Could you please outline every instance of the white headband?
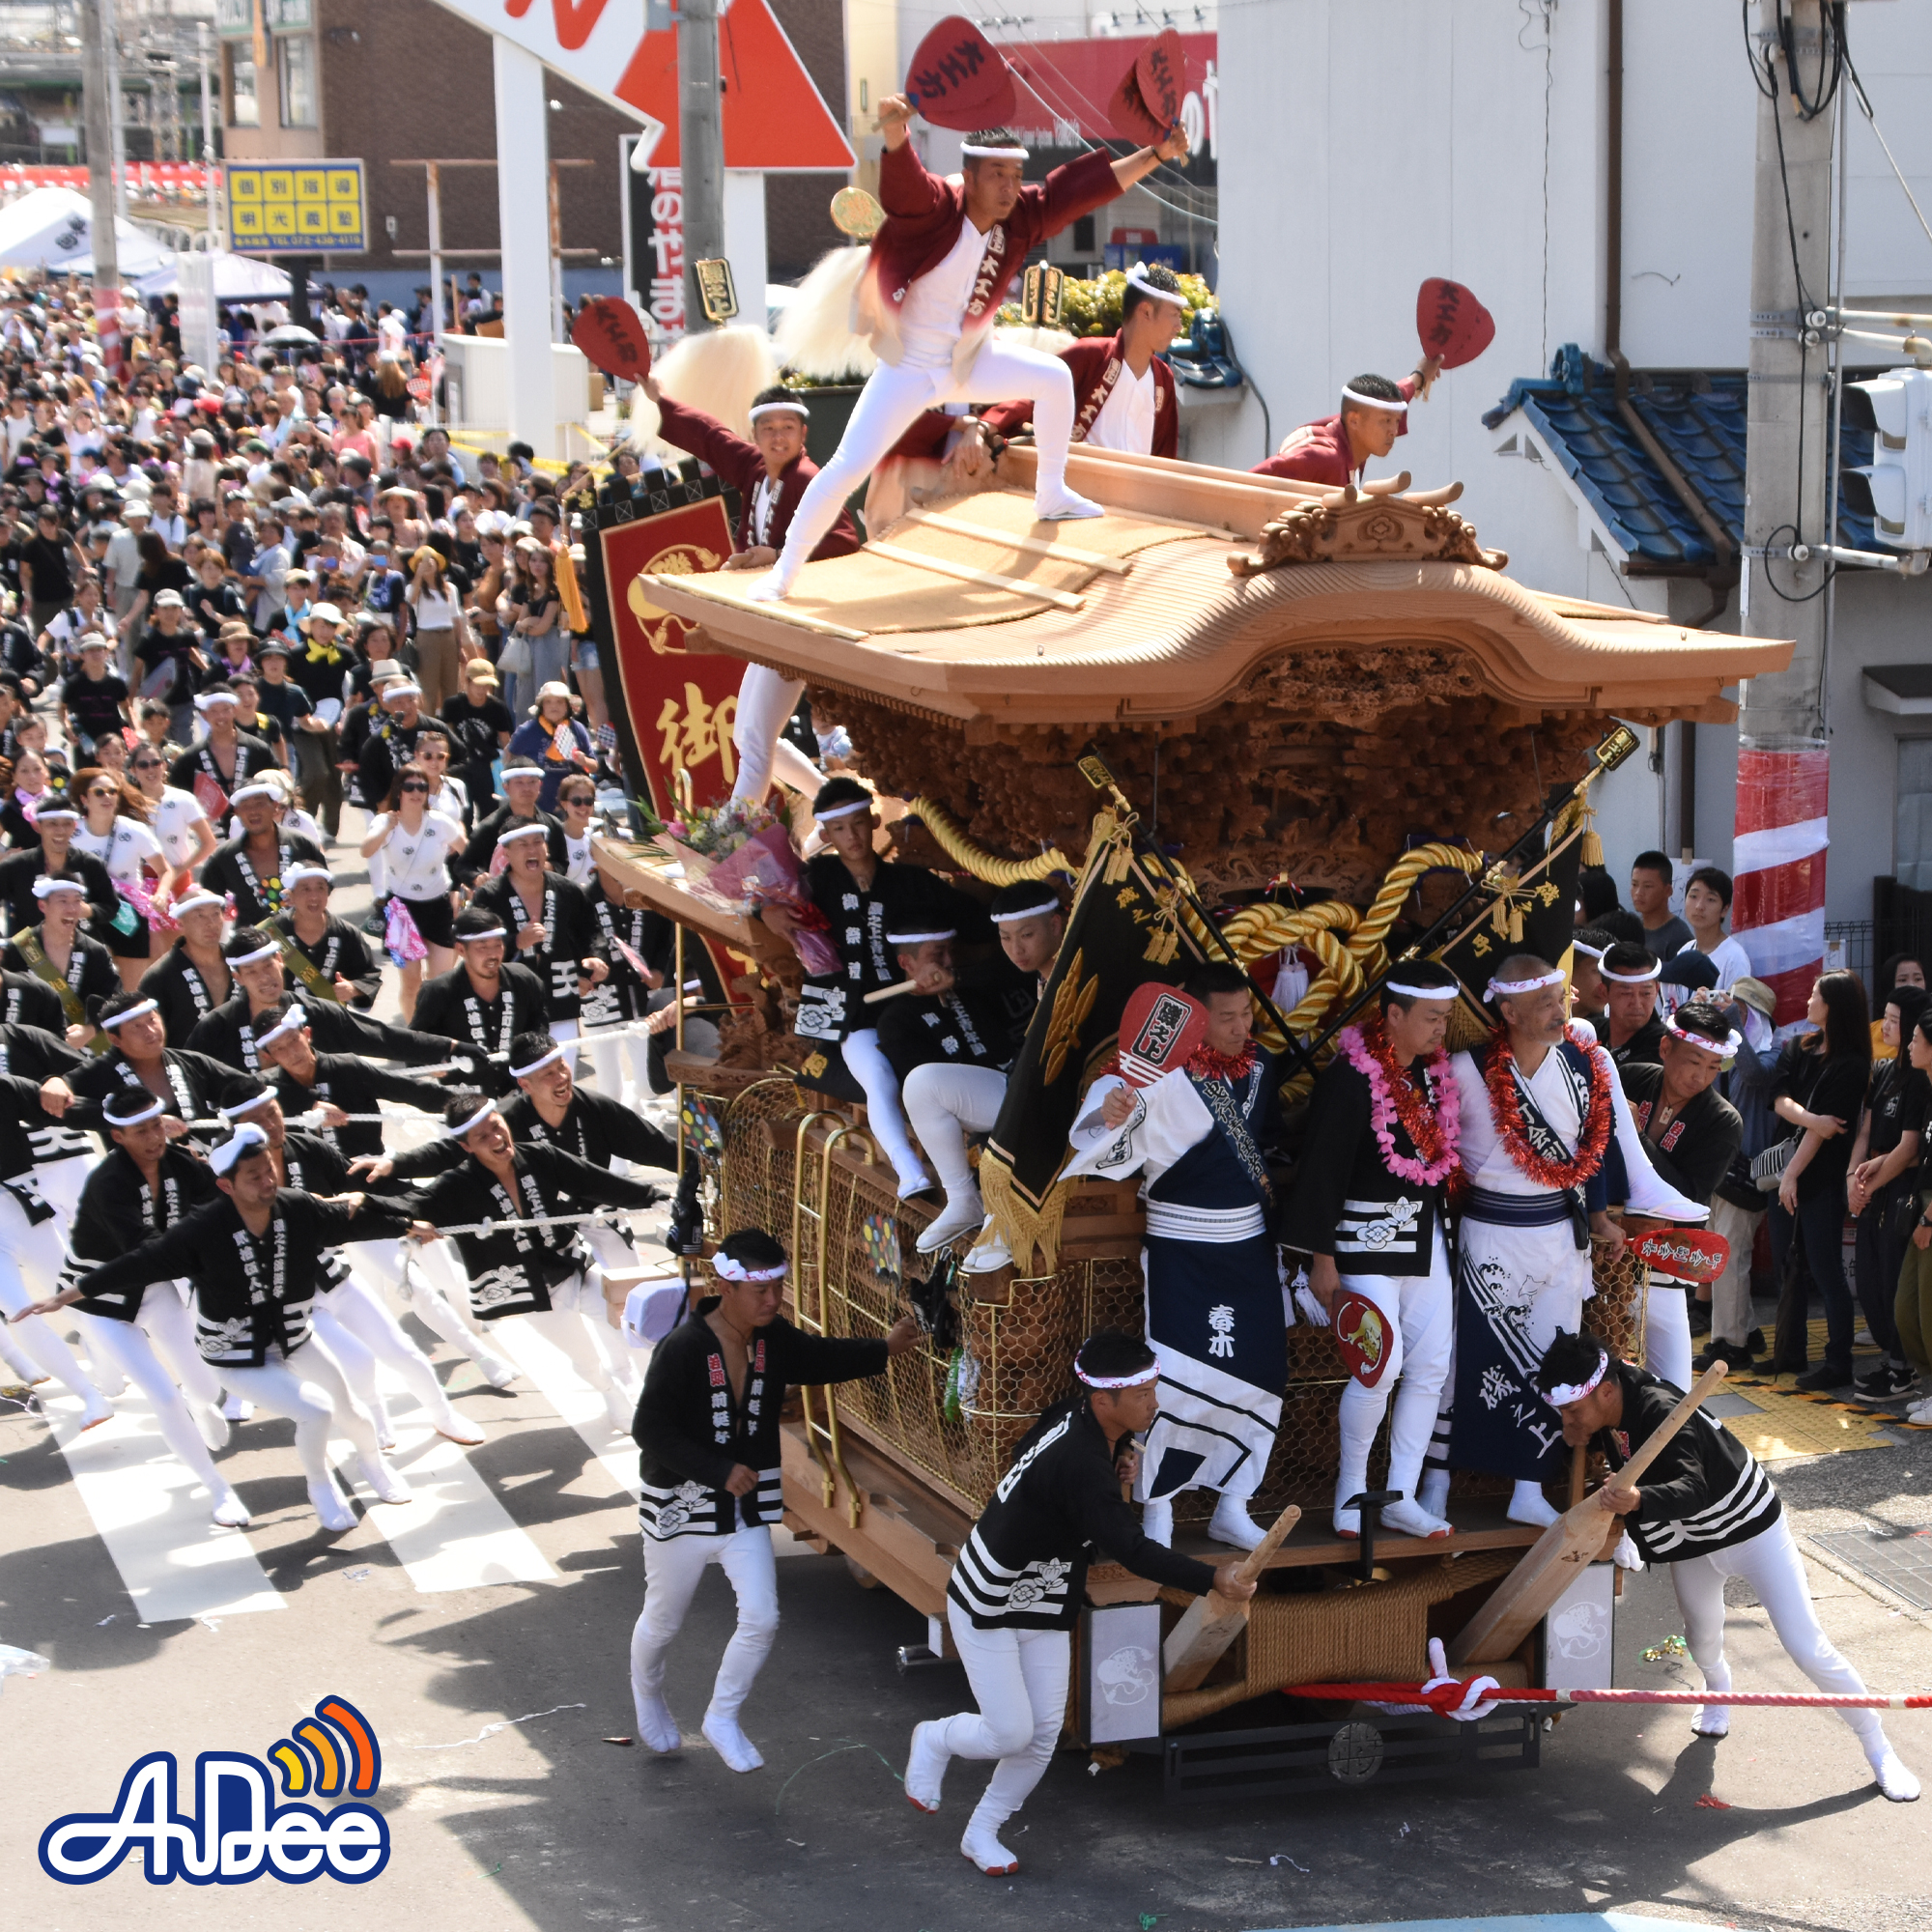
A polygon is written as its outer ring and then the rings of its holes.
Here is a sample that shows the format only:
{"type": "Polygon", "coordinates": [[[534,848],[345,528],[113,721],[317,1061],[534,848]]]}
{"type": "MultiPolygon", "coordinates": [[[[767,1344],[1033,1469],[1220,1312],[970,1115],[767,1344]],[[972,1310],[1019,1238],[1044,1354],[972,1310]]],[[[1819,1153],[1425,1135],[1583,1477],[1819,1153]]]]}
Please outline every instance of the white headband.
{"type": "Polygon", "coordinates": [[[1608,982],[1634,985],[1649,983],[1660,979],[1662,969],[1662,961],[1653,958],[1649,971],[1631,973],[1622,973],[1600,967],[1601,976],[1608,982]]]}
{"type": "Polygon", "coordinates": [[[1030,157],[1030,150],[1018,145],[995,147],[962,143],[959,151],[962,156],[978,158],[1026,159],[1030,157]]]}
{"type": "Polygon", "coordinates": [[[895,947],[908,947],[956,938],[956,928],[948,928],[908,932],[888,932],[888,943],[895,947]]]}
{"type": "Polygon", "coordinates": [[[333,877],[326,866],[299,863],[287,868],[282,875],[284,889],[291,889],[298,884],[309,879],[320,879],[333,886],[333,877]]]}
{"type": "Polygon", "coordinates": [[[274,1026],[268,1031],[256,1036],[257,1047],[265,1046],[281,1037],[293,1034],[308,1024],[306,1012],[298,1004],[292,1007],[274,1026]]]}
{"type": "Polygon", "coordinates": [[[1728,1059],[1734,1056],[1743,1042],[1741,1035],[1733,1030],[1721,1040],[1690,1032],[1678,1024],[1675,1014],[1665,1017],[1663,1023],[1665,1031],[1678,1038],[1702,1049],[1721,1055],[1728,1059]]]}
{"type": "Polygon", "coordinates": [[[109,1017],[103,1017],[97,1023],[104,1030],[111,1031],[147,1014],[156,1012],[159,1009],[156,1001],[150,999],[109,1017]]]}
{"type": "Polygon", "coordinates": [[[814,810],[814,819],[823,824],[873,809],[874,801],[869,799],[853,802],[832,808],[823,811],[814,810]]]}
{"type": "Polygon", "coordinates": [[[542,821],[508,828],[498,836],[497,844],[502,845],[524,838],[539,836],[548,837],[548,827],[542,821]]]}
{"type": "Polygon", "coordinates": [[[33,895],[37,899],[44,900],[57,892],[68,891],[84,896],[86,888],[82,883],[72,880],[52,878],[43,875],[36,880],[32,889],[33,895]]]}
{"type": "Polygon", "coordinates": [[[244,954],[233,955],[228,958],[226,963],[232,968],[262,962],[272,957],[279,957],[281,949],[278,945],[270,943],[244,954]]]}
{"type": "Polygon", "coordinates": [[[1138,261],[1125,276],[1126,285],[1136,288],[1155,300],[1164,301],[1184,309],[1186,305],[1186,297],[1178,290],[1161,289],[1147,279],[1147,264],[1138,261]]]}
{"type": "Polygon", "coordinates": [[[1413,999],[1428,1000],[1452,1000],[1457,997],[1461,987],[1455,985],[1431,987],[1400,982],[1391,980],[1383,982],[1382,991],[1413,999]]]}
{"type": "Polygon", "coordinates": [[[514,1078],[527,1077],[547,1066],[565,1058],[565,1047],[559,1043],[536,1062],[523,1066],[511,1065],[508,1070],[514,1078]]]}
{"type": "Polygon", "coordinates": [[[109,1128],[126,1128],[144,1123],[163,1114],[165,1110],[159,1098],[152,1098],[143,1112],[129,1116],[117,1118],[103,1107],[103,1120],[109,1128]]]}
{"type": "Polygon", "coordinates": [[[1561,971],[1552,970],[1545,975],[1524,980],[1511,981],[1490,980],[1484,998],[1486,1004],[1499,997],[1515,997],[1563,983],[1565,977],[1561,971]]]}
{"type": "Polygon", "coordinates": [[[225,899],[206,890],[196,890],[175,902],[170,909],[174,917],[205,907],[213,907],[225,910],[225,899]]]}
{"type": "Polygon", "coordinates": [[[240,700],[237,695],[231,692],[218,692],[197,696],[192,699],[195,710],[205,713],[218,705],[225,704],[239,707],[240,700]]]}
{"type": "Polygon", "coordinates": [[[1074,1371],[1078,1379],[1091,1388],[1101,1389],[1117,1389],[1144,1385],[1157,1380],[1159,1374],[1158,1363],[1151,1364],[1145,1369],[1126,1376],[1112,1378],[1089,1376],[1076,1362],[1074,1371]]]}
{"type": "Polygon", "coordinates": [[[1560,1384],[1545,1392],[1545,1399],[1553,1407],[1560,1408],[1586,1396],[1604,1380],[1610,1364],[1610,1357],[1606,1351],[1600,1351],[1600,1360],[1594,1373],[1585,1380],[1577,1384],[1560,1384]]]}
{"type": "Polygon", "coordinates": [[[273,1090],[265,1088],[263,1092],[242,1103],[217,1108],[217,1112],[222,1119],[233,1123],[268,1101],[276,1097],[273,1090]]]}
{"type": "Polygon", "coordinates": [[[449,1137],[462,1139],[482,1124],[496,1110],[496,1101],[487,1099],[482,1106],[469,1121],[458,1125],[447,1126],[445,1132],[449,1137]]]}
{"type": "Polygon", "coordinates": [[[242,786],[230,794],[230,805],[237,805],[246,799],[257,796],[267,797],[272,800],[280,800],[279,788],[267,782],[251,782],[242,786]]]}
{"type": "Polygon", "coordinates": [[[749,412],[749,420],[754,423],[765,415],[781,412],[795,413],[809,421],[810,412],[803,404],[795,401],[786,400],[767,402],[753,406],[749,412]]]}
{"type": "Polygon", "coordinates": [[[268,1135],[262,1128],[252,1123],[242,1123],[236,1127],[231,1138],[217,1146],[210,1156],[210,1166],[215,1175],[224,1176],[230,1173],[240,1160],[254,1151],[268,1148],[268,1135]]]}
{"type": "Polygon", "coordinates": [[[719,1253],[711,1258],[714,1274],[721,1279],[736,1282],[767,1282],[784,1279],[788,1272],[788,1263],[782,1261],[774,1266],[763,1268],[750,1268],[726,1255],[719,1253]]]}
{"type": "Polygon", "coordinates": [[[35,821],[38,825],[51,819],[62,818],[79,820],[81,813],[76,808],[57,802],[46,806],[36,808],[35,821]]]}
{"type": "Polygon", "coordinates": [[[1362,407],[1392,412],[1401,414],[1406,414],[1408,403],[1400,397],[1392,399],[1366,395],[1346,385],[1342,392],[1344,402],[1352,402],[1362,407]]]}
{"type": "Polygon", "coordinates": [[[1017,910],[990,915],[994,923],[1016,923],[1034,918],[1058,915],[1063,911],[1057,897],[1049,895],[1035,903],[1017,910]]]}
{"type": "Polygon", "coordinates": [[[495,939],[507,939],[509,933],[499,925],[483,930],[466,933],[458,932],[454,935],[456,944],[460,946],[495,939]]]}
{"type": "Polygon", "coordinates": [[[1601,961],[1608,949],[1592,946],[1579,940],[1572,941],[1574,951],[1582,952],[1596,960],[1601,961]]]}

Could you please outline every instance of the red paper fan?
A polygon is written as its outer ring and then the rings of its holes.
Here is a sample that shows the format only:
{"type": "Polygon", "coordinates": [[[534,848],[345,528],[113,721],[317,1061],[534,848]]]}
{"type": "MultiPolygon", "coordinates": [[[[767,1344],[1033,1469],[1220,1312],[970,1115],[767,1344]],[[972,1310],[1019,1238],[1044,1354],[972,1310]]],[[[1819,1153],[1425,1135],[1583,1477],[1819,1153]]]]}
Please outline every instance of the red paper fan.
{"type": "Polygon", "coordinates": [[[1332,1328],[1341,1353],[1353,1378],[1366,1387],[1375,1387],[1387,1367],[1392,1353],[1386,1321],[1378,1307],[1362,1295],[1350,1293],[1337,1300],[1331,1314],[1332,1328]]]}
{"type": "Polygon", "coordinates": [[[641,320],[630,302],[618,297],[601,296],[588,299],[572,326],[571,340],[592,365],[607,375],[635,383],[642,380],[649,370],[651,358],[649,338],[641,320]]]}
{"type": "Polygon", "coordinates": [[[971,20],[955,15],[941,20],[921,43],[908,67],[906,92],[927,123],[964,133],[1004,125],[1012,119],[1017,104],[1013,75],[1005,59],[971,20]]]}
{"type": "Polygon", "coordinates": [[[1204,1005],[1179,989],[1151,980],[1138,987],[1125,1004],[1119,1033],[1121,1072],[1130,1087],[1146,1087],[1171,1069],[1182,1065],[1205,1041],[1208,1015],[1204,1005]]]}
{"type": "Polygon", "coordinates": [[[1118,134],[1151,146],[1164,139],[1179,120],[1184,90],[1184,58],[1179,34],[1170,28],[1144,46],[1109,102],[1109,120],[1118,134]]]}
{"type": "Polygon", "coordinates": [[[1415,322],[1424,355],[1440,357],[1443,369],[1453,369],[1477,358],[1490,345],[1495,333],[1494,319],[1464,285],[1440,277],[1428,279],[1419,288],[1415,322]]]}

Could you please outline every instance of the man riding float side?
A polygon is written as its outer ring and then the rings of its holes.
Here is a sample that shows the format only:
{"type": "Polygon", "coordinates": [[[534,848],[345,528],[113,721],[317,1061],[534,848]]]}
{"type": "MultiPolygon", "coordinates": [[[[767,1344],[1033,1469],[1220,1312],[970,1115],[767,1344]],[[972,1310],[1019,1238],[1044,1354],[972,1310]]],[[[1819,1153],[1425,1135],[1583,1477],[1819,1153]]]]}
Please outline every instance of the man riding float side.
{"type": "Polygon", "coordinates": [[[1608,1212],[1607,1167],[1613,1136],[1626,1168],[1629,1208],[1671,1220],[1702,1223],[1708,1210],[1665,1184],[1652,1170],[1608,1055],[1586,1031],[1569,1027],[1567,976],[1538,955],[1520,952],[1504,960],[1486,990],[1499,1020],[1490,1041],[1451,1062],[1459,1090],[1461,1160],[1469,1183],[1461,1221],[1455,1365],[1446,1387],[1419,1499],[1430,1515],[1444,1516],[1452,1463],[1512,1476],[1511,1520],[1546,1526],[1557,1519],[1541,1487],[1559,1471],[1561,1434],[1531,1383],[1538,1363],[1560,1328],[1579,1329],[1583,1302],[1594,1293],[1592,1240],[1614,1262],[1624,1251],[1624,1235],[1608,1212]]]}
{"type": "Polygon", "coordinates": [[[1281,1234],[1284,1245],[1310,1255],[1309,1289],[1331,1316],[1343,1295],[1366,1299],[1380,1317],[1380,1356],[1346,1384],[1340,1404],[1340,1462],[1332,1520],[1339,1535],[1359,1536],[1359,1515],[1350,1500],[1367,1490],[1369,1454],[1396,1386],[1387,1486],[1403,1498],[1383,1511],[1383,1525],[1412,1536],[1443,1536],[1452,1525],[1416,1502],[1421,1467],[1453,1352],[1455,1300],[1444,1196],[1458,1164],[1460,1096],[1443,1045],[1459,984],[1448,969],[1425,960],[1399,964],[1383,987],[1379,1016],[1342,1033],[1341,1050],[1321,1076],[1313,1098],[1302,1159],[1281,1234]]]}

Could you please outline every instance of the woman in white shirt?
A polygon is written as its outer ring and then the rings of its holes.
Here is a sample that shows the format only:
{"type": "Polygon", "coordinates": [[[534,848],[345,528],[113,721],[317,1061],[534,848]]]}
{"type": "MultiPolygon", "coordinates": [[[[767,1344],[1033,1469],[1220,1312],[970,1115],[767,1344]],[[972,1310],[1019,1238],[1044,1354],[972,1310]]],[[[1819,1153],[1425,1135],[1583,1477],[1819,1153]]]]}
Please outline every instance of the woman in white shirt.
{"type": "Polygon", "coordinates": [[[1710,958],[1718,974],[1717,987],[1726,989],[1740,980],[1753,975],[1749,954],[1738,940],[1724,935],[1723,924],[1731,904],[1734,885],[1730,875],[1717,867],[1703,867],[1694,871],[1687,885],[1684,899],[1684,917],[1694,936],[1679,952],[1697,950],[1710,958]]]}
{"type": "Polygon", "coordinates": [[[414,753],[415,761],[423,767],[432,783],[426,810],[468,827],[470,822],[467,788],[461,781],[449,776],[450,747],[448,737],[439,728],[426,728],[418,736],[414,753]]]}
{"type": "Polygon", "coordinates": [[[403,901],[427,949],[427,959],[396,960],[401,975],[400,1003],[404,1024],[412,1020],[426,963],[431,978],[448,971],[454,962],[454,917],[447,859],[466,844],[461,823],[426,809],[433,781],[422,765],[412,760],[398,771],[384,811],[376,817],[360,849],[365,860],[381,852],[385,861],[389,897],[403,901]]]}
{"type": "Polygon", "coordinates": [[[444,560],[439,552],[425,543],[410,558],[411,581],[406,595],[413,619],[418,681],[422,687],[422,707],[430,715],[439,716],[445,702],[462,693],[462,668],[469,655],[469,639],[459,598],[446,581],[444,560]]]}
{"type": "Polygon", "coordinates": [[[165,905],[181,874],[168,864],[156,836],[146,821],[152,810],[146,797],[131,783],[97,766],[78,773],[76,785],[85,816],[73,836],[73,847],[102,861],[123,900],[103,937],[115,958],[124,988],[132,990],[152,962],[153,935],[146,908],[151,898],[165,905]]]}
{"type": "Polygon", "coordinates": [[[562,781],[556,796],[557,812],[563,827],[568,857],[566,875],[575,885],[587,886],[596,875],[590,846],[591,825],[595,808],[595,788],[590,779],[583,775],[573,775],[562,781]]]}
{"type": "MultiPolygon", "coordinates": [[[[143,740],[129,757],[128,775],[152,808],[149,825],[158,840],[164,861],[173,868],[178,884],[185,884],[217,847],[216,836],[200,803],[191,792],[166,785],[167,761],[155,747],[143,740]]],[[[159,930],[152,935],[151,959],[158,958],[169,950],[174,934],[159,930]]]]}

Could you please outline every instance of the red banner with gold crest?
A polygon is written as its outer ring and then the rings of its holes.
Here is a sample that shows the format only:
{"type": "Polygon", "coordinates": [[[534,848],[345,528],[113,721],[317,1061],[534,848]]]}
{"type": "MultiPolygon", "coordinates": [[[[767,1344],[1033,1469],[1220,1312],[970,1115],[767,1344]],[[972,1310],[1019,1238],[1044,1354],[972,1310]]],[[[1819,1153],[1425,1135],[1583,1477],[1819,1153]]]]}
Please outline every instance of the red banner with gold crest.
{"type": "Polygon", "coordinates": [[[690,774],[694,805],[719,804],[728,797],[737,773],[730,733],[744,664],[730,655],[688,655],[683,647],[689,625],[651,603],[641,578],[646,574],[698,574],[718,570],[733,548],[723,499],[712,497],[601,530],[612,629],[620,661],[620,681],[652,808],[661,819],[675,816],[680,805],[675,775],[680,768],[690,774]]]}

